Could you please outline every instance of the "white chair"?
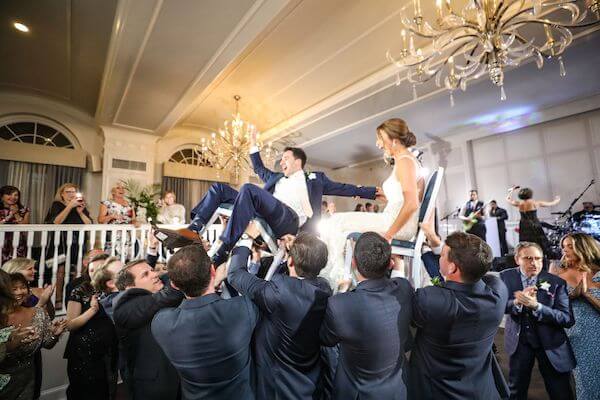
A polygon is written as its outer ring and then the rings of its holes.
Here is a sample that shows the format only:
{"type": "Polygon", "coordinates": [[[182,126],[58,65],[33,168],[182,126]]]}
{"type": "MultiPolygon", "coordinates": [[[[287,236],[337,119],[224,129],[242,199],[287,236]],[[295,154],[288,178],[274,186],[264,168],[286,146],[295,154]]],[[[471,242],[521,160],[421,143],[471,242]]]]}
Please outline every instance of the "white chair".
{"type": "MultiPolygon", "coordinates": [[[[421,265],[422,267],[421,252],[422,246],[425,240],[424,232],[419,227],[414,241],[399,240],[393,239],[391,244],[392,246],[392,254],[407,257],[411,257],[412,282],[416,289],[421,286],[421,265]]],[[[433,173],[428,180],[422,202],[419,211],[419,216],[418,220],[419,224],[429,218],[434,211],[436,201],[444,174],[444,167],[439,167],[433,173]]],[[[360,236],[362,232],[353,232],[347,236],[346,248],[345,265],[347,275],[351,277],[351,264],[353,249],[353,244],[360,236]]]]}
{"type": "MultiPolygon", "coordinates": [[[[270,280],[279,266],[285,254],[285,250],[284,246],[278,246],[277,242],[277,238],[272,230],[263,218],[254,218],[253,220],[258,228],[262,237],[274,258],[265,276],[265,280],[270,280]]],[[[227,217],[231,216],[233,209],[233,204],[226,203],[222,203],[213,214],[207,223],[199,233],[199,235],[203,235],[206,230],[215,222],[220,215],[227,217]]]]}

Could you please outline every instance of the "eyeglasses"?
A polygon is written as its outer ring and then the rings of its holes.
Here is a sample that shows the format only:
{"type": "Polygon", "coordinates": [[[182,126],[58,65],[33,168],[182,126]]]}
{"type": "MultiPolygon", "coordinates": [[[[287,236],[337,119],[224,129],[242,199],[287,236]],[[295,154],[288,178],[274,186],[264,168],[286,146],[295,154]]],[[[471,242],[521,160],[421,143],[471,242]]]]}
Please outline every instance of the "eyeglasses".
{"type": "Polygon", "coordinates": [[[533,261],[538,262],[543,260],[543,257],[524,256],[523,256],[520,257],[520,258],[525,260],[531,262],[533,261]]]}
{"type": "Polygon", "coordinates": [[[72,190],[65,190],[64,193],[76,193],[78,192],[74,189],[72,190]]]}

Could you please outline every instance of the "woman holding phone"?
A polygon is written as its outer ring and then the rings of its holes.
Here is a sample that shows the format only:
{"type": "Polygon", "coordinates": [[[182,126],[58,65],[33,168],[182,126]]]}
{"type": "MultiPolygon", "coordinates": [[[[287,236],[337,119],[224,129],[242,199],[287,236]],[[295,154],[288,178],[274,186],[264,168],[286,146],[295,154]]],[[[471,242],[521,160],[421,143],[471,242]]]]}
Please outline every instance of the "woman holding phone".
{"type": "MultiPolygon", "coordinates": [[[[76,185],[72,183],[65,183],[59,187],[56,193],[55,198],[45,218],[45,223],[50,224],[92,224],[93,222],[87,209],[85,200],[83,196],[76,185]]],[[[62,304],[63,286],[65,274],[65,268],[62,262],[58,268],[57,274],[56,291],[56,302],[55,306],[57,310],[62,309],[62,304]]],[[[79,232],[74,230],[70,254],[70,270],[73,276],[75,274],[79,250],[78,239],[79,232]]],[[[61,238],[58,247],[58,254],[67,254],[67,232],[61,232],[61,238]]],[[[49,243],[47,247],[46,259],[52,266],[52,259],[54,255],[53,235],[49,235],[49,243]]],[[[86,240],[84,239],[82,254],[86,253],[85,244],[86,240]]],[[[50,274],[44,274],[45,278],[50,274]]]]}

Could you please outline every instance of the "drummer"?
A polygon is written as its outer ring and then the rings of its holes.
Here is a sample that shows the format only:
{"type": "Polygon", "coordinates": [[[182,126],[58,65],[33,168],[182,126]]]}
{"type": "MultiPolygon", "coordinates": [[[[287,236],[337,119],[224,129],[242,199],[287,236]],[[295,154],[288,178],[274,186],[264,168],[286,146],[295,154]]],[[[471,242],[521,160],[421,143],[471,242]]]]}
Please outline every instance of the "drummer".
{"type": "Polygon", "coordinates": [[[600,211],[596,211],[595,208],[598,207],[593,204],[593,202],[585,201],[582,204],[583,208],[582,210],[577,212],[573,214],[573,220],[576,222],[580,222],[585,218],[589,216],[591,216],[600,215],[600,211]]]}

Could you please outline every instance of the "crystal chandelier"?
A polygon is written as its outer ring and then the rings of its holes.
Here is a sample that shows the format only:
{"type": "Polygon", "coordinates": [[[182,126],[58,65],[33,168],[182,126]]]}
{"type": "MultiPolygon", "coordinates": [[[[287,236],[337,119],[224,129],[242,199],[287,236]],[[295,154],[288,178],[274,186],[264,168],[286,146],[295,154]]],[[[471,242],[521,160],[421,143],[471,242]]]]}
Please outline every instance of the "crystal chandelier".
{"type": "Polygon", "coordinates": [[[234,95],[236,106],[235,114],[233,114],[233,120],[224,122],[223,128],[219,129],[219,133],[212,132],[210,139],[202,138],[200,146],[197,150],[200,158],[204,159],[215,168],[223,170],[228,170],[234,174],[236,183],[238,183],[242,170],[252,171],[249,159],[250,144],[252,135],[256,135],[258,146],[263,148],[263,153],[261,155],[267,164],[273,161],[277,155],[277,151],[270,144],[263,146],[259,139],[259,135],[255,126],[241,119],[239,112],[239,102],[242,98],[238,95],[234,95]]]}
{"type": "MultiPolygon", "coordinates": [[[[436,11],[430,22],[425,20],[421,8],[421,0],[412,0],[412,12],[404,12],[401,20],[403,28],[400,32],[402,47],[398,58],[393,57],[388,50],[386,55],[389,61],[400,67],[407,68],[407,80],[413,85],[413,98],[416,98],[416,85],[435,79],[436,86],[450,90],[450,103],[454,105],[453,91],[457,89],[466,90],[468,81],[477,79],[486,74],[494,84],[500,88],[500,100],[507,100],[504,88],[504,72],[507,67],[517,66],[527,59],[534,58],[539,69],[543,67],[544,58],[558,58],[561,76],[565,76],[566,72],[561,55],[572,42],[573,36],[571,29],[588,27],[600,23],[600,0],[468,0],[466,5],[459,11],[450,0],[435,0],[436,11]],[[415,37],[426,38],[426,46],[415,47],[415,37]],[[588,8],[593,16],[588,17],[588,8]]],[[[401,78],[398,73],[395,84],[400,84],[401,78]]]]}

